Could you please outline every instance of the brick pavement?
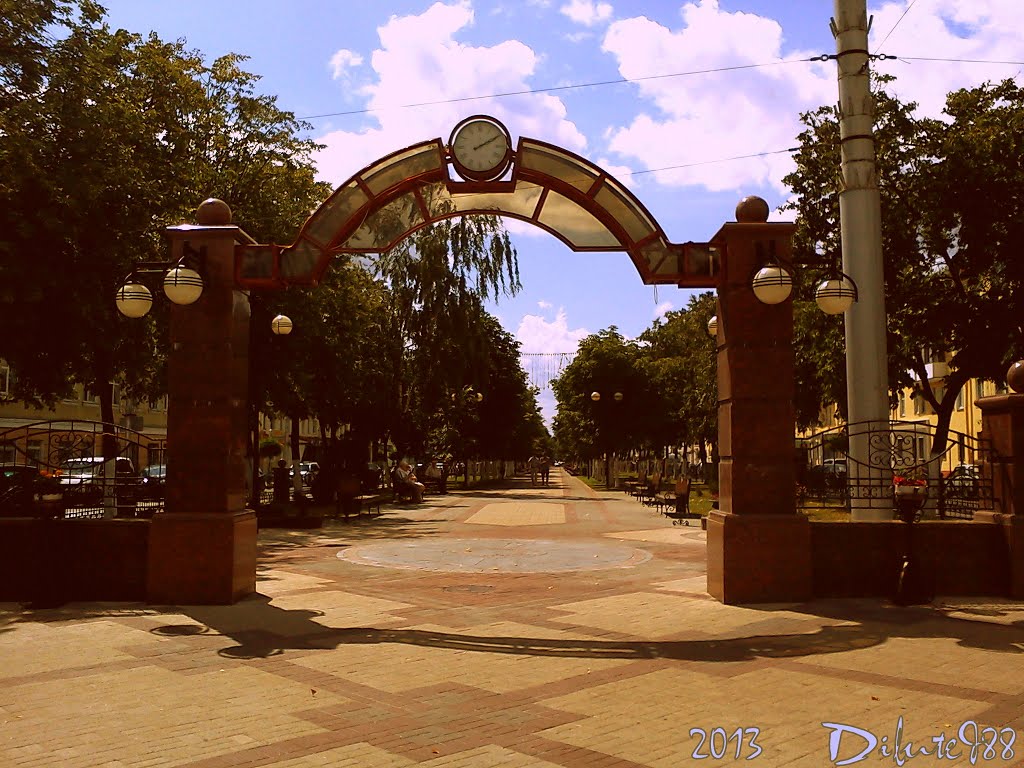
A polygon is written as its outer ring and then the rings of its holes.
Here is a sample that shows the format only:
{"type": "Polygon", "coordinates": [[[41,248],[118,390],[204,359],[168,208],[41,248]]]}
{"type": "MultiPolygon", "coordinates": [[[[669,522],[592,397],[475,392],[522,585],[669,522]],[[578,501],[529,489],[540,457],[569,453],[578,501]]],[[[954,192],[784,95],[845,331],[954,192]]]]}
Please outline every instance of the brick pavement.
{"type": "MultiPolygon", "coordinates": [[[[188,766],[195,768],[351,766],[627,768],[717,764],[741,761],[766,766],[830,766],[828,721],[871,731],[891,749],[899,717],[904,717],[903,742],[935,750],[932,736],[954,737],[964,722],[997,728],[994,749],[975,753],[977,765],[1024,766],[1024,605],[988,600],[938,601],[933,607],[897,608],[878,601],[850,600],[767,606],[722,606],[705,594],[704,535],[698,527],[679,527],[621,493],[597,493],[558,471],[550,488],[513,487],[430,498],[422,505],[389,508],[378,518],[330,522],[321,531],[263,531],[257,597],[226,607],[165,607],[136,604],[76,604],[38,612],[0,605],[0,766],[188,766]],[[691,729],[704,729],[706,759],[694,759],[701,735],[691,729]],[[997,742],[1012,735],[1014,758],[997,742]]],[[[945,759],[919,754],[910,765],[971,765],[970,749],[958,744],[945,759]]],[[[836,760],[854,756],[866,743],[861,736],[846,734],[836,760]]],[[[857,765],[894,765],[878,746],[857,765]]]]}

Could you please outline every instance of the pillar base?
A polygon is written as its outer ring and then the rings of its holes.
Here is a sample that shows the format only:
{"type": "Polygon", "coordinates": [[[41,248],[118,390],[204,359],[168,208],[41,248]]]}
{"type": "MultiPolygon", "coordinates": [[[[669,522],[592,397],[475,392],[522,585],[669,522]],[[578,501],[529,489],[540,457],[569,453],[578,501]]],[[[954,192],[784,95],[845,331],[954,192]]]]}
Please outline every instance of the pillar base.
{"type": "Polygon", "coordinates": [[[708,515],[707,534],[707,568],[708,590],[713,597],[726,604],[795,602],[810,600],[812,596],[811,542],[809,520],[803,515],[789,514],[740,515],[714,510],[708,515]]]}
{"type": "Polygon", "coordinates": [[[1024,516],[987,511],[976,511],[973,518],[977,522],[993,523],[1002,527],[1008,550],[1009,571],[1008,588],[1007,596],[1013,599],[1024,599],[1024,516]]]}
{"type": "Polygon", "coordinates": [[[254,511],[245,510],[234,513],[159,513],[151,521],[148,552],[147,601],[152,604],[191,605],[223,605],[233,603],[255,592],[257,551],[257,521],[254,511]]]}

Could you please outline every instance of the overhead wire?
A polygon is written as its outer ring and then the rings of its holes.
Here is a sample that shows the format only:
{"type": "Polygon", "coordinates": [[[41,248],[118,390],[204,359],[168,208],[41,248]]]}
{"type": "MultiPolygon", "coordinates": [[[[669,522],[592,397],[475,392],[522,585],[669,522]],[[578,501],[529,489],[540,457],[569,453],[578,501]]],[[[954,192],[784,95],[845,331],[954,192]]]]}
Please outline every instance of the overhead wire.
{"type": "Polygon", "coordinates": [[[875,52],[880,52],[891,35],[899,25],[913,6],[916,4],[917,0],[912,0],[902,14],[877,47],[875,52]]]}
{"type": "MultiPolygon", "coordinates": [[[[304,121],[366,114],[397,109],[407,109],[484,100],[578,89],[635,83],[646,81],[754,69],[785,64],[812,63],[835,58],[831,55],[826,55],[751,64],[728,66],[636,77],[534,88],[480,95],[467,96],[412,103],[380,106],[303,116],[294,119],[304,121]]],[[[1024,61],[1013,61],[949,58],[945,57],[919,57],[887,55],[879,58],[901,60],[980,64],[1024,65],[1024,61]]],[[[883,45],[916,1],[914,0],[882,41],[883,45]]]]}

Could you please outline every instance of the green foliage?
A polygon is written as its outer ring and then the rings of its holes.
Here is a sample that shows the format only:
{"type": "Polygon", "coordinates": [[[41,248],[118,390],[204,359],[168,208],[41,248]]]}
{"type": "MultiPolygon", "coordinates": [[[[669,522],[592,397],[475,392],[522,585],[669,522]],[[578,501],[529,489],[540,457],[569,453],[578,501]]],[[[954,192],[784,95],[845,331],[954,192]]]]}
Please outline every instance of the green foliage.
{"type": "Polygon", "coordinates": [[[558,406],[553,428],[560,455],[566,457],[593,458],[608,452],[629,450],[641,442],[645,435],[644,426],[658,410],[654,402],[655,393],[641,367],[641,347],[634,341],[627,341],[614,326],[582,339],[574,359],[552,383],[558,406]],[[596,402],[591,398],[594,392],[601,396],[596,402]],[[615,393],[621,393],[621,399],[615,399],[615,393]]]}
{"type": "MultiPolygon", "coordinates": [[[[934,448],[941,451],[957,394],[970,377],[1001,380],[1009,364],[1024,353],[1024,332],[1020,320],[1024,306],[1024,268],[1018,254],[1024,221],[1021,216],[1024,181],[1024,91],[1011,80],[949,94],[945,120],[916,119],[913,104],[905,104],[881,89],[876,94],[876,144],[881,205],[886,308],[888,317],[889,382],[893,394],[918,380],[922,394],[941,417],[934,448]],[[925,350],[951,352],[950,371],[944,382],[927,380],[925,350]]],[[[798,197],[788,208],[798,213],[794,255],[800,261],[836,264],[839,258],[839,163],[838,125],[834,108],[825,107],[801,117],[806,126],[796,158],[797,170],[785,179],[798,197]]],[[[814,423],[816,410],[835,402],[845,414],[844,362],[837,321],[798,309],[796,327],[798,418],[802,425],[814,423]]],[[[890,77],[877,79],[884,88],[890,77]]]]}
{"type": "Polygon", "coordinates": [[[716,298],[712,292],[691,297],[687,309],[670,312],[641,335],[640,339],[647,344],[643,351],[643,365],[658,396],[659,411],[649,420],[651,437],[656,445],[700,445],[717,443],[717,365],[715,343],[707,331],[707,323],[716,312],[716,298]]]}
{"type": "Polygon", "coordinates": [[[208,66],[180,42],[171,43],[107,27],[100,7],[88,1],[4,0],[0,17],[0,84],[5,108],[0,110],[0,165],[6,169],[0,184],[0,306],[7,330],[0,342],[0,354],[16,372],[16,396],[37,403],[52,403],[79,382],[100,393],[103,419],[112,420],[111,381],[120,376],[129,396],[152,399],[163,392],[166,307],[159,300],[146,320],[128,320],[117,314],[112,296],[137,260],[163,260],[168,252],[161,229],[191,216],[202,197],[220,196],[233,206],[236,220],[257,236],[289,239],[327,189],[314,181],[311,153],[317,146],[297,135],[305,126],[275,107],[273,98],[254,95],[255,77],[239,69],[240,56],[225,56],[208,66]]]}

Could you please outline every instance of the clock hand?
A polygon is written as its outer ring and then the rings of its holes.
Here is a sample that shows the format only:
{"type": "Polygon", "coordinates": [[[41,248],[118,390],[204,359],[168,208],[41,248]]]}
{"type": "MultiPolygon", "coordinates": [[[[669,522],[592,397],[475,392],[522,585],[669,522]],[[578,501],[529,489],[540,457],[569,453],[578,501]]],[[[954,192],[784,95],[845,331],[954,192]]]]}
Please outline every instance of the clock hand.
{"type": "Polygon", "coordinates": [[[474,151],[478,150],[492,143],[500,138],[500,136],[495,136],[490,139],[474,147],[474,151]]]}

